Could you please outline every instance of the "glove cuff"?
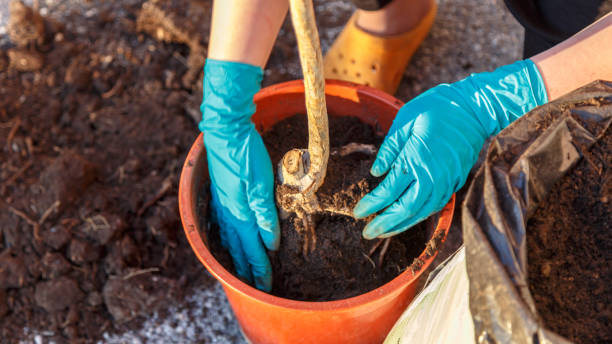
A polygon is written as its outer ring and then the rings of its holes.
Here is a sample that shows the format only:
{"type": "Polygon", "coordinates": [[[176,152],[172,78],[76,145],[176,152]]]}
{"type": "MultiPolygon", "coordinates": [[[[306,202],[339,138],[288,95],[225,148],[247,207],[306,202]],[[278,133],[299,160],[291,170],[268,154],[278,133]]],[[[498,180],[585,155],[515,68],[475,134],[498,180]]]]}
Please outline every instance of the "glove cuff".
{"type": "Polygon", "coordinates": [[[546,104],[549,100],[548,95],[544,81],[542,76],[538,68],[534,62],[529,59],[525,59],[527,60],[521,61],[525,66],[525,71],[531,81],[530,83],[532,87],[533,98],[537,104],[531,109],[546,104]]]}
{"type": "Polygon", "coordinates": [[[454,85],[462,94],[469,95],[469,105],[478,118],[488,136],[496,134],[515,120],[536,107],[548,102],[547,92],[541,75],[536,65],[530,60],[522,60],[499,68],[492,72],[473,74],[467,78],[458,82],[454,85]]]}
{"type": "Polygon", "coordinates": [[[203,91],[203,100],[201,105],[202,119],[199,125],[199,129],[204,132],[229,127],[235,125],[240,126],[249,122],[252,115],[255,111],[256,107],[253,101],[253,97],[260,89],[263,76],[263,71],[260,67],[244,63],[207,59],[204,68],[203,91]]]}

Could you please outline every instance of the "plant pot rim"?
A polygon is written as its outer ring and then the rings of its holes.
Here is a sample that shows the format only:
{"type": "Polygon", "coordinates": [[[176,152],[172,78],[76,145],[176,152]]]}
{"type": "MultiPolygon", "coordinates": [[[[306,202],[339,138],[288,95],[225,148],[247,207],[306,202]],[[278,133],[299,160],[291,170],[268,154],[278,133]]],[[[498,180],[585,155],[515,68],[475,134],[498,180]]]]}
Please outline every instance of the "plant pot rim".
{"type": "MultiPolygon", "coordinates": [[[[225,288],[230,288],[241,295],[281,308],[316,311],[325,310],[342,310],[369,303],[392,294],[404,287],[417,278],[429,267],[438,252],[426,259],[425,248],[419,257],[424,263],[420,270],[413,274],[412,269],[407,269],[390,281],[375,289],[360,295],[344,299],[332,301],[299,301],[275,296],[261,291],[243,282],[228,271],[217,261],[205,245],[200,232],[200,227],[195,208],[188,203],[193,199],[191,183],[195,176],[195,162],[204,156],[203,134],[200,133],[186,158],[182,171],[179,184],[179,209],[184,232],[194,252],[200,261],[217,280],[222,281],[225,288]]],[[[388,104],[399,108],[403,103],[387,93],[370,87],[337,80],[326,80],[326,96],[340,95],[344,98],[359,101],[358,94],[366,94],[388,104]]],[[[273,85],[262,89],[254,98],[255,102],[259,100],[273,95],[295,93],[304,93],[303,80],[294,80],[273,85]]],[[[455,193],[440,213],[439,219],[432,237],[441,231],[445,232],[444,239],[447,236],[455,206],[455,193]]]]}

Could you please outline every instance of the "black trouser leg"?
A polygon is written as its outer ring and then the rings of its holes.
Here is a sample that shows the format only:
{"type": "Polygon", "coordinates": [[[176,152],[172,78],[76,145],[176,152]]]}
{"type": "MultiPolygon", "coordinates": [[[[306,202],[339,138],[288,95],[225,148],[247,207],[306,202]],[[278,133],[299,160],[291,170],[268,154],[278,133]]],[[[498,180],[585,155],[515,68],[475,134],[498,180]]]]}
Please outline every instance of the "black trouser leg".
{"type": "Polygon", "coordinates": [[[524,50],[523,54],[524,58],[528,58],[550,48],[578,32],[595,21],[600,7],[605,0],[505,0],[506,5],[510,11],[525,28],[524,50]]]}

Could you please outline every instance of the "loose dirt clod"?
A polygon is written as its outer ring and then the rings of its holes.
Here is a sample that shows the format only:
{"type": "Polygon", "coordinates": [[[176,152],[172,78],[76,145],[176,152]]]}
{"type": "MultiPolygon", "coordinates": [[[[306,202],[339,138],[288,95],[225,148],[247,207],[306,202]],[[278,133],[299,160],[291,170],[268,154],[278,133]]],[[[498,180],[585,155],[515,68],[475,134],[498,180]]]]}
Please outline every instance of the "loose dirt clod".
{"type": "Polygon", "coordinates": [[[0,289],[17,288],[22,287],[28,280],[28,272],[22,258],[12,256],[10,252],[6,251],[0,255],[0,289]]]}
{"type": "Polygon", "coordinates": [[[41,282],[36,285],[35,298],[37,305],[45,309],[47,312],[52,313],[63,310],[76,303],[81,300],[84,296],[77,283],[73,279],[66,277],[59,277],[59,278],[44,282],[41,282]]]}
{"type": "Polygon", "coordinates": [[[16,48],[7,50],[9,61],[9,67],[17,71],[27,72],[28,71],[36,71],[42,68],[44,62],[44,58],[42,54],[36,51],[23,49],[19,48],[16,48]]]}
{"type": "Polygon", "coordinates": [[[156,270],[146,270],[143,274],[136,271],[129,271],[127,275],[123,277],[119,277],[109,280],[104,287],[103,291],[103,295],[106,306],[115,320],[119,322],[124,322],[133,319],[134,317],[146,314],[158,308],[166,298],[172,297],[176,294],[178,285],[175,281],[151,273],[156,270]],[[128,276],[133,273],[132,277],[128,276]]]}
{"type": "Polygon", "coordinates": [[[45,30],[45,24],[43,18],[38,12],[27,6],[21,0],[12,0],[9,5],[10,16],[8,23],[8,34],[12,42],[21,47],[32,46],[35,44],[42,44],[44,40],[45,30]]]}
{"type": "Polygon", "coordinates": [[[81,265],[89,262],[96,261],[99,257],[101,250],[99,246],[95,246],[86,241],[74,238],[73,238],[70,243],[68,250],[68,256],[71,261],[76,264],[81,265]]]}
{"type": "Polygon", "coordinates": [[[37,211],[42,214],[57,202],[63,207],[67,206],[78,200],[87,187],[93,182],[96,176],[93,164],[86,160],[81,156],[71,151],[64,151],[58,158],[54,159],[52,163],[42,172],[38,185],[34,186],[34,191],[41,194],[37,199],[36,206],[37,211]]]}
{"type": "Polygon", "coordinates": [[[547,198],[529,221],[527,236],[529,286],[535,301],[538,314],[543,318],[545,326],[554,331],[577,343],[603,343],[612,341],[611,325],[612,321],[612,238],[610,230],[612,226],[612,203],[605,201],[612,197],[612,132],[609,127],[605,134],[566,176],[553,187],[547,198]]]}

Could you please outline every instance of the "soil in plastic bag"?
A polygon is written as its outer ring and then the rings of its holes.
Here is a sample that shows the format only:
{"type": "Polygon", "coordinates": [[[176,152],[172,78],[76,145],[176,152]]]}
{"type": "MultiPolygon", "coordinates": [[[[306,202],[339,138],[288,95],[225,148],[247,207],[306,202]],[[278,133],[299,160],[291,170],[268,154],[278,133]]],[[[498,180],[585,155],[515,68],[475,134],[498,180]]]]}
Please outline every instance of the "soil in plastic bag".
{"type": "MultiPolygon", "coordinates": [[[[426,221],[392,238],[381,264],[380,257],[383,246],[378,240],[364,240],[361,233],[368,220],[357,220],[343,215],[318,215],[316,233],[317,240],[315,251],[303,255],[303,236],[295,230],[293,216],[281,220],[281,244],[278,252],[270,252],[274,281],[272,295],[303,301],[325,301],[342,299],[362,294],[387,283],[413,264],[416,270],[420,269],[418,257],[426,248],[428,229],[433,221],[426,221]],[[370,254],[375,245],[379,246],[370,254]]],[[[364,195],[375,187],[381,179],[373,177],[368,173],[375,157],[362,153],[353,153],[343,157],[333,153],[335,149],[354,142],[379,146],[383,138],[375,134],[374,129],[355,118],[347,117],[329,116],[331,153],[326,178],[321,190],[328,188],[348,190],[343,196],[351,209],[364,195]]],[[[307,130],[306,115],[297,115],[280,122],[262,135],[275,168],[286,152],[293,148],[307,146],[307,130]]],[[[216,226],[212,226],[208,234],[212,253],[229,272],[234,270],[228,253],[221,247],[216,226]]]]}
{"type": "Polygon", "coordinates": [[[475,330],[475,339],[482,343],[568,343],[568,339],[580,343],[599,343],[612,341],[610,326],[612,319],[610,288],[612,277],[610,271],[612,218],[610,201],[612,172],[610,127],[612,123],[612,82],[596,81],[532,111],[519,119],[493,139],[484,163],[475,176],[462,207],[463,230],[469,283],[470,308],[475,330]]]}
{"type": "Polygon", "coordinates": [[[602,343],[612,339],[610,325],[612,298],[612,238],[610,231],[612,227],[612,134],[609,127],[605,135],[583,157],[576,167],[553,187],[547,198],[529,221],[527,236],[529,286],[534,298],[539,315],[543,318],[546,326],[552,330],[577,343],[602,343]]]}

